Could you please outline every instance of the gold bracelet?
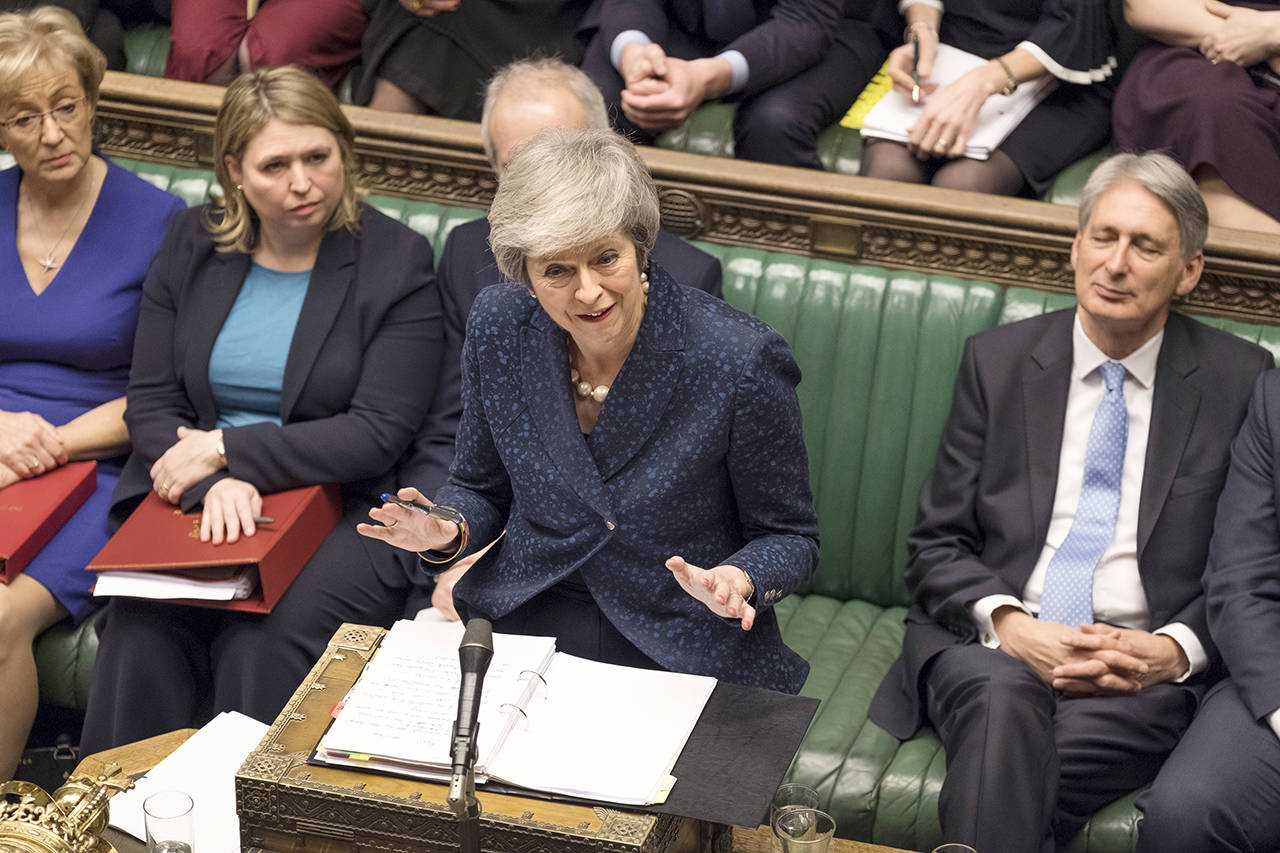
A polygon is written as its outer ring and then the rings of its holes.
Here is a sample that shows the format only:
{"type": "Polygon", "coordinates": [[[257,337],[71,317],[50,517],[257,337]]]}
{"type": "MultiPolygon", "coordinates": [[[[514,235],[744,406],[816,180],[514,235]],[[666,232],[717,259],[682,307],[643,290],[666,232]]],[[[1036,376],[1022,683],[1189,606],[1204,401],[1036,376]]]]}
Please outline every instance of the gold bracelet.
{"type": "Polygon", "coordinates": [[[1001,67],[1006,77],[1006,85],[999,93],[1006,96],[1014,94],[1019,86],[1019,81],[1002,57],[997,57],[995,60],[1001,67]]]}
{"type": "Polygon", "coordinates": [[[439,560],[430,558],[420,551],[415,553],[425,562],[432,564],[443,564],[448,563],[456,559],[466,547],[469,537],[469,527],[465,519],[461,519],[458,523],[459,533],[459,543],[457,549],[451,556],[439,560]]]}

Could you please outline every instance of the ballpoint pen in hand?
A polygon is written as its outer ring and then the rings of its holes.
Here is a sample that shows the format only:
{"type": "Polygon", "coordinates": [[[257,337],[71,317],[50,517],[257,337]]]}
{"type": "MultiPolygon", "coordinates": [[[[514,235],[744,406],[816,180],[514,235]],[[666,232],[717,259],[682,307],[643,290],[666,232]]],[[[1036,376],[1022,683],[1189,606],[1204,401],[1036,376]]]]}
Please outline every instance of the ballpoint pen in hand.
{"type": "Polygon", "coordinates": [[[912,75],[913,84],[911,97],[913,103],[918,103],[920,98],[920,81],[918,67],[920,52],[919,34],[913,30],[912,35],[913,54],[912,75]]]}

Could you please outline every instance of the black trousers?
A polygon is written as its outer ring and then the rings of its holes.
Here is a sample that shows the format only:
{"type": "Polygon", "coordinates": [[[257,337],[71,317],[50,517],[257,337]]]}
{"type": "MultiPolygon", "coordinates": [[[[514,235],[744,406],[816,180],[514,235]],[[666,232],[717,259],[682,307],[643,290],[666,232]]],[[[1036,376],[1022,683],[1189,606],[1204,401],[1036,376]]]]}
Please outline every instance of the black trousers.
{"type": "Polygon", "coordinates": [[[1228,851],[1280,851],[1280,741],[1265,720],[1256,719],[1247,708],[1236,684],[1227,679],[1214,687],[1206,697],[1194,721],[1150,788],[1137,802],[1145,817],[1139,825],[1138,853],[1169,851],[1221,853],[1228,851]]]}
{"type": "Polygon", "coordinates": [[[999,650],[972,644],[950,647],[934,657],[924,672],[929,717],[945,747],[948,771],[940,794],[939,811],[945,840],[968,844],[981,851],[1049,851],[1066,846],[1096,810],[1150,781],[1193,718],[1198,689],[1176,684],[1156,684],[1135,694],[1069,698],[1040,679],[1030,667],[999,650]]]}
{"type": "MultiPolygon", "coordinates": [[[[846,18],[839,23],[836,40],[821,61],[802,73],[769,89],[739,101],[734,121],[735,156],[742,159],[816,169],[823,168],[817,154],[817,136],[841,118],[886,58],[889,50],[883,36],[868,23],[846,18]]],[[[581,66],[601,90],[615,126],[639,144],[651,145],[656,135],[631,124],[622,113],[620,103],[623,80],[609,60],[609,45],[597,34],[588,47],[581,66]]],[[[663,48],[668,55],[688,60],[717,54],[719,48],[672,28],[663,48]]]]}
{"type": "Polygon", "coordinates": [[[264,616],[126,598],[112,599],[99,623],[100,640],[81,743],[88,754],[176,729],[201,725],[217,713],[233,709],[270,724],[328,645],[328,641],[343,622],[388,626],[403,613],[409,582],[401,551],[357,535],[352,519],[342,518],[270,613],[264,616]]]}

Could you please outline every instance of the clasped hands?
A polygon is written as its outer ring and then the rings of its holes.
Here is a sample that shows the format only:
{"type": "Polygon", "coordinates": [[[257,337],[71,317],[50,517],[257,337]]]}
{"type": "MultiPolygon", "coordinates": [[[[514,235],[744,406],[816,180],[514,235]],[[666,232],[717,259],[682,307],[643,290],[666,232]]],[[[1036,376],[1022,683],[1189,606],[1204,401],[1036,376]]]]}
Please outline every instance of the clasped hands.
{"type": "Polygon", "coordinates": [[[731,77],[727,61],[714,58],[687,60],[667,56],[661,45],[632,43],[625,46],[621,52],[619,64],[624,83],[620,105],[625,117],[638,127],[653,131],[660,131],[679,127],[704,100],[718,96],[729,87],[727,77],[731,77]]]}
{"type": "Polygon", "coordinates": [[[924,105],[919,118],[908,131],[907,149],[921,161],[935,157],[958,158],[964,156],[967,143],[973,132],[982,106],[991,95],[1002,90],[1006,82],[1003,71],[992,61],[970,71],[948,84],[941,86],[935,82],[926,82],[932,73],[938,52],[937,31],[921,28],[915,31],[919,46],[919,61],[915,61],[915,46],[910,42],[894,49],[889,56],[888,73],[895,89],[910,98],[914,83],[912,68],[914,62],[920,81],[920,100],[924,105]]]}
{"type": "MultiPolygon", "coordinates": [[[[755,609],[747,603],[754,591],[751,580],[741,568],[726,564],[704,569],[689,563],[679,556],[672,556],[664,564],[685,592],[700,601],[718,616],[739,619],[743,630],[750,630],[755,619],[755,609]]],[[[388,503],[369,511],[370,517],[379,524],[358,523],[356,531],[363,535],[409,551],[446,552],[454,547],[458,534],[457,524],[388,503]]],[[[402,500],[427,505],[432,505],[417,489],[408,487],[398,490],[397,497],[402,500]]],[[[450,580],[456,580],[459,572],[450,580]]]]}
{"type": "MultiPolygon", "coordinates": [[[[222,437],[221,430],[202,430],[181,426],[176,431],[178,439],[149,469],[153,487],[160,498],[174,505],[179,504],[182,496],[189,488],[225,467],[216,445],[222,437]]],[[[256,530],[255,518],[261,517],[262,499],[257,487],[243,480],[227,477],[213,484],[204,494],[200,541],[216,544],[237,542],[241,535],[252,536],[256,530]]]]}
{"type": "Polygon", "coordinates": [[[441,12],[449,12],[456,11],[459,7],[462,0],[399,0],[401,6],[406,10],[420,17],[432,17],[441,12]]]}
{"type": "Polygon", "coordinates": [[[1244,67],[1267,61],[1274,70],[1280,71],[1280,13],[1230,5],[1215,0],[1206,0],[1204,9],[1222,21],[1218,26],[1201,40],[1198,50],[1211,62],[1229,61],[1244,67]]]}
{"type": "Polygon", "coordinates": [[[1147,686],[1179,678],[1189,666],[1185,653],[1177,642],[1168,636],[1096,623],[1083,625],[1079,629],[1040,620],[1016,608],[1006,606],[997,609],[992,617],[1002,651],[1026,663],[1046,682],[1068,694],[1087,695],[1136,692],[1147,686]]]}
{"type": "Polygon", "coordinates": [[[21,480],[32,478],[59,467],[68,461],[68,456],[54,426],[41,416],[31,412],[12,412],[0,411],[0,489],[21,480]]]}

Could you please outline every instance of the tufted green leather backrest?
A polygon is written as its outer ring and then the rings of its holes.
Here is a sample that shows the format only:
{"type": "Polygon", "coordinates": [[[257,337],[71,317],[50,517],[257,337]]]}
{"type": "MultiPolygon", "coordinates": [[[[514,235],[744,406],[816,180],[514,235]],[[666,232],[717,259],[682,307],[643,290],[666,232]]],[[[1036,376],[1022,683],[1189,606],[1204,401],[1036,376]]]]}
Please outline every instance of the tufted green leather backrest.
{"type": "MultiPolygon", "coordinates": [[[[932,466],[940,433],[950,407],[953,383],[965,339],[978,330],[1073,305],[1070,294],[1001,287],[989,283],[846,265],[797,256],[701,244],[702,248],[720,257],[725,268],[724,297],[732,304],[769,322],[790,342],[804,377],[799,389],[815,504],[822,538],[821,557],[809,591],[844,601],[858,599],[884,606],[908,604],[902,569],[906,559],[906,537],[914,522],[919,487],[932,466]]],[[[1280,329],[1210,318],[1210,322],[1280,353],[1280,329]]]]}

